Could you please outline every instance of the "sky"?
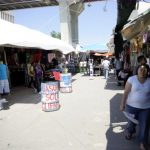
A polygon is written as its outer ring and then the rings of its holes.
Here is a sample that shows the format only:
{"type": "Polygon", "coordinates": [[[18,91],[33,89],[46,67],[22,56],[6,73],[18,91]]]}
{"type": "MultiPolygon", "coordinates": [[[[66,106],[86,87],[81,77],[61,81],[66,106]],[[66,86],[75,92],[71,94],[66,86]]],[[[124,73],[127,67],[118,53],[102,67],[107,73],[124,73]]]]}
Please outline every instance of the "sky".
{"type": "MultiPolygon", "coordinates": [[[[102,44],[107,44],[109,40],[112,33],[112,31],[116,24],[117,18],[117,8],[116,1],[114,0],[108,0],[106,1],[92,2],[90,7],[89,7],[86,2],[84,10],[79,16],[78,18],[79,24],[78,22],[79,36],[79,44],[83,46],[93,44],[99,43],[102,44]]],[[[60,32],[60,24],[59,7],[57,6],[49,6],[51,7],[34,8],[17,10],[13,11],[13,13],[15,17],[15,23],[23,25],[32,29],[38,30],[45,33],[45,34],[49,34],[49,36],[52,31],[60,32]]]]}

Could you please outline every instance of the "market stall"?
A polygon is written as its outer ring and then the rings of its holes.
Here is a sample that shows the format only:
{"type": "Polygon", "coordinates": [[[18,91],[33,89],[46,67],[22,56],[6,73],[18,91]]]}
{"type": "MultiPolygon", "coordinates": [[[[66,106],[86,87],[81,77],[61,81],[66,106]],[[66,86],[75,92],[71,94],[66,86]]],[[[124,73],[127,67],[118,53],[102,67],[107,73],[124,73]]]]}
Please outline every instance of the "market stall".
{"type": "Polygon", "coordinates": [[[66,43],[59,39],[54,38],[41,32],[31,29],[21,25],[8,22],[1,19],[0,20],[0,27],[1,25],[0,32],[0,54],[1,52],[0,59],[2,60],[8,65],[10,76],[11,85],[15,86],[18,85],[22,85],[27,83],[27,71],[26,67],[29,62],[35,62],[40,60],[44,65],[48,63],[49,63],[49,70],[54,69],[56,68],[52,65],[55,65],[49,60],[54,58],[52,57],[57,57],[58,59],[60,58],[62,54],[67,54],[75,50],[74,49],[71,45],[70,45],[66,43]]]}
{"type": "Polygon", "coordinates": [[[130,44],[127,49],[126,46],[124,47],[126,54],[123,54],[126,56],[127,53],[130,57],[131,68],[135,68],[133,67],[137,65],[137,57],[142,54],[146,56],[149,63],[150,53],[150,39],[149,41],[150,35],[150,8],[149,8],[141,14],[137,16],[134,20],[131,21],[127,24],[126,24],[122,30],[122,34],[126,40],[130,42],[130,44]]]}
{"type": "Polygon", "coordinates": [[[1,25],[0,32],[0,46],[18,47],[29,48],[33,48],[47,50],[57,50],[65,54],[69,53],[76,50],[72,47],[72,46],[65,42],[59,39],[54,38],[39,31],[34,30],[18,24],[14,24],[0,19],[0,27],[1,25]]]}

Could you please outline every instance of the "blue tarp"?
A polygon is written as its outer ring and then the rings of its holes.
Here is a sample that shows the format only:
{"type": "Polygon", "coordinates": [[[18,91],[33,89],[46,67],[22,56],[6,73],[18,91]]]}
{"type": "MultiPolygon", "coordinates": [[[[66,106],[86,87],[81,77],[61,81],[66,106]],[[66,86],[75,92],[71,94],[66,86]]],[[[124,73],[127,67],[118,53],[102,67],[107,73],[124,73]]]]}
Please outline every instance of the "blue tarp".
{"type": "Polygon", "coordinates": [[[105,44],[101,44],[97,43],[98,44],[93,44],[85,46],[84,46],[81,48],[81,52],[92,51],[100,52],[103,53],[108,52],[108,48],[105,44]]]}

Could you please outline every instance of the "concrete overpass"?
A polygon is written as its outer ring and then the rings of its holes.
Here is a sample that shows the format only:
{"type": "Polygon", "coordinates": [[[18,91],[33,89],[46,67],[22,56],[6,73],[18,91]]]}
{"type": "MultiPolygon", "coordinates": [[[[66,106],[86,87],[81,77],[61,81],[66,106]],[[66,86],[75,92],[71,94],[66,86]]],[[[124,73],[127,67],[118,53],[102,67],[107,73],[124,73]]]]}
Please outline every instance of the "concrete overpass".
{"type": "MultiPolygon", "coordinates": [[[[58,6],[59,4],[59,0],[58,1],[56,0],[0,0],[0,9],[1,11],[8,10],[20,9],[31,8],[39,7],[50,6],[58,6]]],[[[73,3],[80,2],[84,3],[89,2],[102,1],[100,0],[67,0],[69,4],[70,3],[73,3]]],[[[63,1],[65,0],[60,0],[63,1]]]]}

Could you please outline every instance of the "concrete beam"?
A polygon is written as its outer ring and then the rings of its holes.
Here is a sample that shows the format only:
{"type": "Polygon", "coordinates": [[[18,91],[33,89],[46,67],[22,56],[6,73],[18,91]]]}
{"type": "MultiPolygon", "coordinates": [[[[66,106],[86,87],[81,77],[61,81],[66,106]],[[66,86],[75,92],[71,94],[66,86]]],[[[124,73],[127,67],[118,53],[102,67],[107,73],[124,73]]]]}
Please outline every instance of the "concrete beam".
{"type": "Polygon", "coordinates": [[[78,43],[79,43],[78,30],[78,17],[80,14],[84,9],[84,4],[80,2],[79,2],[75,4],[72,4],[70,7],[71,20],[71,24],[72,38],[72,43],[75,48],[78,43]]]}
{"type": "Polygon", "coordinates": [[[72,44],[72,39],[71,34],[72,36],[71,31],[71,22],[70,9],[68,3],[68,1],[66,0],[58,0],[59,2],[59,6],[60,20],[61,36],[61,38],[62,40],[68,42],[66,43],[72,44]]]}
{"type": "Polygon", "coordinates": [[[81,2],[77,2],[81,0],[58,0],[59,4],[60,12],[60,18],[61,34],[61,39],[65,41],[74,46],[79,43],[78,40],[78,17],[80,13],[84,10],[84,4],[81,2]]]}

